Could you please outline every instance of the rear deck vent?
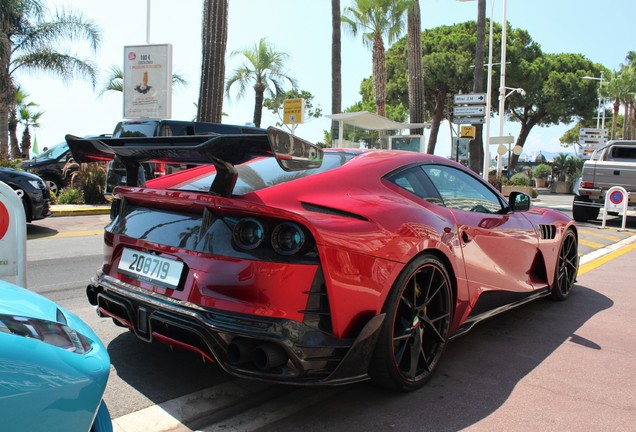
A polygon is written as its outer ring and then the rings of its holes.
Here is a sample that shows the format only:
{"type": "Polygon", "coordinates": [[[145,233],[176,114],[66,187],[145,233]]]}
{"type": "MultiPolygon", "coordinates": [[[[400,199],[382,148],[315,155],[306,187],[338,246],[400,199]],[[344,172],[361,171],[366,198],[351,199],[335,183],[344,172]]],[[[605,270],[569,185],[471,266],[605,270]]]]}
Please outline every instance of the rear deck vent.
{"type": "Polygon", "coordinates": [[[366,221],[368,221],[368,219],[361,215],[342,210],[336,209],[330,207],[302,202],[301,204],[304,209],[310,211],[320,213],[333,215],[351,218],[366,221]]]}

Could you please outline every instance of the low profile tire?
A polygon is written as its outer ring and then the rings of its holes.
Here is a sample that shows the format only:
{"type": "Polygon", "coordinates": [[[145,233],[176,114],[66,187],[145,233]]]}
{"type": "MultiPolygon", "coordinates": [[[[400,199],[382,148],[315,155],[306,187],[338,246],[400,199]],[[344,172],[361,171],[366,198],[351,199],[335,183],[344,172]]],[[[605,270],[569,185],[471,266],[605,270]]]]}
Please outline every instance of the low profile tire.
{"type": "Polygon", "coordinates": [[[452,305],[451,282],[447,271],[443,263],[433,255],[423,255],[416,258],[406,266],[395,282],[383,308],[386,318],[382,327],[370,367],[370,375],[375,384],[391,389],[403,391],[412,391],[424,385],[432,375],[438,364],[447,345],[452,315],[452,305]]]}
{"type": "Polygon", "coordinates": [[[578,244],[576,236],[572,229],[568,229],[561,242],[555,271],[554,280],[551,290],[551,298],[555,300],[564,300],[569,297],[571,291],[575,281],[578,270],[578,244]]]}

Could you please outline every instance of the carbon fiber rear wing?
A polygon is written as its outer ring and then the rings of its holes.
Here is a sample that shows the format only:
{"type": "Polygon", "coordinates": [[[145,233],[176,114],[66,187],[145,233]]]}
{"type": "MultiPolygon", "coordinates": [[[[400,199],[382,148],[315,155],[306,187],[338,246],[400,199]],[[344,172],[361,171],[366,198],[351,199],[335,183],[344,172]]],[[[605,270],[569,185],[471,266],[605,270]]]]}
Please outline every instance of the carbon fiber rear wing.
{"type": "Polygon", "coordinates": [[[126,185],[131,186],[145,185],[141,167],[142,162],[151,161],[167,163],[211,164],[215,166],[217,173],[210,189],[210,193],[223,196],[231,196],[238,174],[234,166],[248,161],[254,158],[266,156],[275,157],[282,169],[289,171],[317,168],[322,164],[322,150],[315,145],[281,130],[269,127],[266,134],[197,135],[157,137],[81,138],[71,135],[65,137],[75,160],[79,162],[97,162],[110,161],[117,157],[121,160],[126,169],[126,185]]]}

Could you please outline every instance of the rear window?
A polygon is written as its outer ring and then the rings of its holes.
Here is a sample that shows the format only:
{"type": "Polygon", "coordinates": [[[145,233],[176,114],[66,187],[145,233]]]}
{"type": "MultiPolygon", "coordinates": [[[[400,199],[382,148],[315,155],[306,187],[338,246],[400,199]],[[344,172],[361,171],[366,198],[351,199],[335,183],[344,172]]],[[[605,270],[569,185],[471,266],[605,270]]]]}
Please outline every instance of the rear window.
{"type": "Polygon", "coordinates": [[[636,146],[631,147],[613,147],[611,150],[611,159],[616,160],[636,160],[636,146]]]}
{"type": "MultiPolygon", "coordinates": [[[[327,171],[342,166],[349,160],[356,156],[356,154],[341,152],[325,152],[323,162],[320,168],[315,169],[289,172],[282,169],[273,157],[267,157],[254,159],[236,167],[239,176],[233,191],[233,195],[242,195],[268,187],[327,171]]],[[[209,175],[181,186],[177,189],[187,191],[208,192],[213,181],[216,173],[214,172],[209,175]]]]}

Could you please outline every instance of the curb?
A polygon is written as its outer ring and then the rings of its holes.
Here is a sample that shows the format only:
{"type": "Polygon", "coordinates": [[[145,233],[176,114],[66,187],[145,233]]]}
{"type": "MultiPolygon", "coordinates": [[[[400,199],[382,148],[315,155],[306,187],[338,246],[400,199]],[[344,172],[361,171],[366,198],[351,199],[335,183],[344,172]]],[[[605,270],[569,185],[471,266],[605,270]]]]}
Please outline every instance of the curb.
{"type": "Polygon", "coordinates": [[[110,213],[110,205],[52,205],[50,208],[53,217],[64,216],[96,215],[102,215],[110,213]]]}

